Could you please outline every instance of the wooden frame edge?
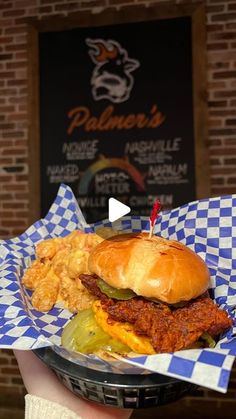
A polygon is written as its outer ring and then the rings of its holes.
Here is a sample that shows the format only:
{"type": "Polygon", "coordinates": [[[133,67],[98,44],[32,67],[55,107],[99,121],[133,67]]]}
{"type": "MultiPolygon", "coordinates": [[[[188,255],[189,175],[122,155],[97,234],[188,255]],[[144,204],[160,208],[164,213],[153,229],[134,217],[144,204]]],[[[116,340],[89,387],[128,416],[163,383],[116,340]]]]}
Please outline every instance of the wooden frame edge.
{"type": "Polygon", "coordinates": [[[192,64],[193,90],[194,131],[195,147],[196,195],[198,199],[209,197],[210,193],[210,178],[209,155],[207,144],[208,132],[208,128],[207,124],[208,118],[207,92],[206,53],[206,25],[204,24],[206,16],[205,7],[203,4],[196,8],[193,14],[192,22],[193,54],[192,64]]]}
{"type": "Polygon", "coordinates": [[[39,116],[39,68],[38,45],[38,32],[34,26],[29,25],[27,34],[28,40],[28,104],[29,126],[28,138],[29,150],[29,221],[30,225],[40,218],[40,139],[39,116]]]}

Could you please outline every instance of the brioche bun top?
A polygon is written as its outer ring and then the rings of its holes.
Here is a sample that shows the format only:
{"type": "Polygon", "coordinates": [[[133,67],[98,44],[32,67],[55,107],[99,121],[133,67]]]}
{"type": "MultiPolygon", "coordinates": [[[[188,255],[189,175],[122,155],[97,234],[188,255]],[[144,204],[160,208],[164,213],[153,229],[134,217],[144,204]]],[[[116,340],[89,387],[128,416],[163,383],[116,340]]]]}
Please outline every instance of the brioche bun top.
{"type": "Polygon", "coordinates": [[[210,277],[208,269],[205,263],[199,256],[186,246],[179,242],[156,236],[149,238],[147,233],[132,233],[114,236],[98,244],[92,252],[88,262],[90,271],[98,276],[111,286],[120,289],[132,289],[137,295],[149,298],[157,299],[170,304],[174,304],[183,301],[188,301],[197,297],[202,294],[208,289],[210,277]]]}

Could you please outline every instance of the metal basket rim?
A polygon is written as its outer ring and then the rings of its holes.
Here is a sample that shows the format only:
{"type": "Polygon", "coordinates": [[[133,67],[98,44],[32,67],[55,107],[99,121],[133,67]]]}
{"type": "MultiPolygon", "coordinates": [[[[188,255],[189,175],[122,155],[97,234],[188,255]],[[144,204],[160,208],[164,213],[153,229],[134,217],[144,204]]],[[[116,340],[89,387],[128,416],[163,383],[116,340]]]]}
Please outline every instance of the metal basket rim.
{"type": "MultiPolygon", "coordinates": [[[[176,383],[183,383],[183,380],[156,373],[144,374],[117,374],[110,372],[99,371],[77,365],[70,361],[63,358],[49,347],[34,350],[34,352],[46,365],[60,373],[75,379],[79,379],[86,382],[91,383],[105,387],[113,387],[115,386],[121,389],[124,388],[128,389],[137,388],[143,389],[148,388],[164,387],[176,383]]],[[[185,385],[190,385],[187,381],[185,385]]]]}

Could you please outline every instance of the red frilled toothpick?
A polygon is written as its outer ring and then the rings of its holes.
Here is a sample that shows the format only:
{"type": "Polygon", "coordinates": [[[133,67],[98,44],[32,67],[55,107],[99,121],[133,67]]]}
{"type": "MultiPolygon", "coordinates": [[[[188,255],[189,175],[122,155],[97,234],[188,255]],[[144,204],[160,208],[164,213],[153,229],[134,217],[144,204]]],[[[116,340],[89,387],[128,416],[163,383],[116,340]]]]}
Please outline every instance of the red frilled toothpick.
{"type": "Polygon", "coordinates": [[[157,219],[158,219],[160,210],[161,209],[161,205],[159,200],[156,200],[153,206],[152,212],[150,218],[150,227],[149,238],[151,238],[153,234],[154,227],[157,219]]]}

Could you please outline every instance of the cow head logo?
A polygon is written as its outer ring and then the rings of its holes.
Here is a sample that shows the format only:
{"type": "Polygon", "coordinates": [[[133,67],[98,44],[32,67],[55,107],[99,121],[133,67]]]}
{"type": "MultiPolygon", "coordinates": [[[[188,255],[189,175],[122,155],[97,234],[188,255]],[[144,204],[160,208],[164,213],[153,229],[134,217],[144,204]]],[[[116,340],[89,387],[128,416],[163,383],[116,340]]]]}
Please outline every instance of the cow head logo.
{"type": "Polygon", "coordinates": [[[91,77],[92,93],[94,100],[107,99],[114,103],[120,103],[129,99],[134,82],[133,77],[131,73],[141,65],[137,60],[129,58],[127,51],[121,47],[119,43],[113,40],[106,41],[101,39],[86,39],[86,44],[90,47],[89,54],[95,66],[91,77]]]}

